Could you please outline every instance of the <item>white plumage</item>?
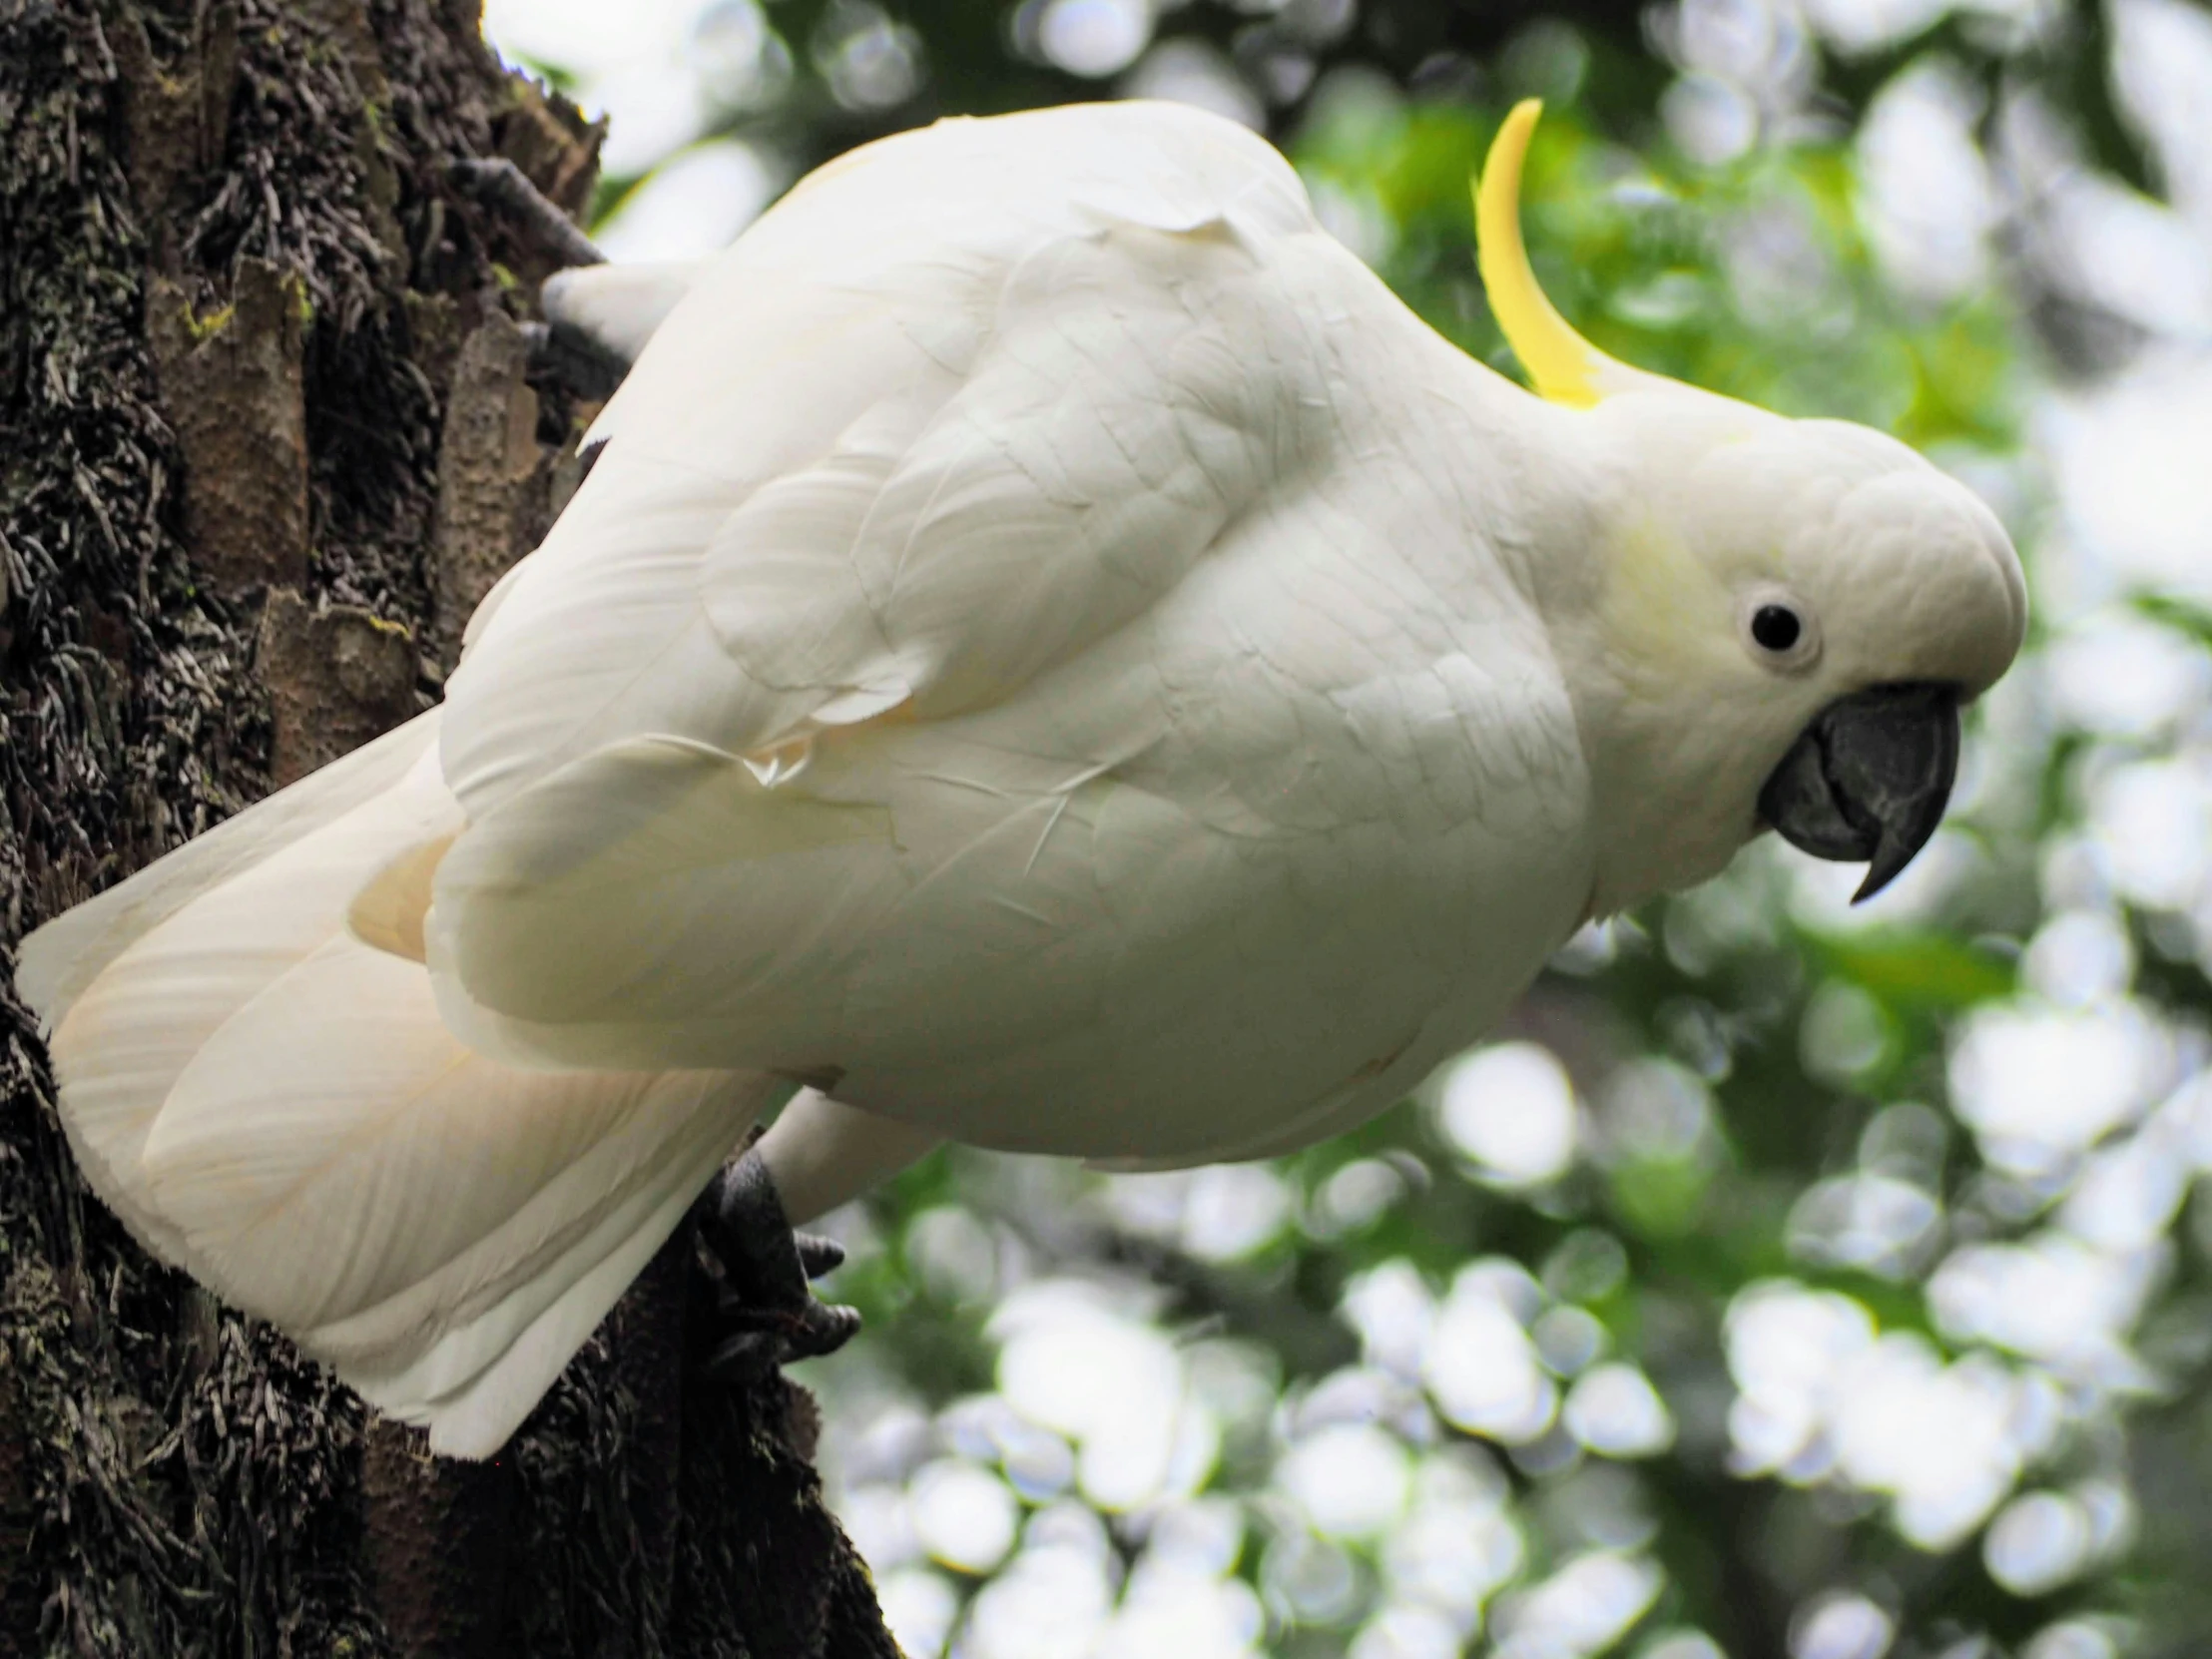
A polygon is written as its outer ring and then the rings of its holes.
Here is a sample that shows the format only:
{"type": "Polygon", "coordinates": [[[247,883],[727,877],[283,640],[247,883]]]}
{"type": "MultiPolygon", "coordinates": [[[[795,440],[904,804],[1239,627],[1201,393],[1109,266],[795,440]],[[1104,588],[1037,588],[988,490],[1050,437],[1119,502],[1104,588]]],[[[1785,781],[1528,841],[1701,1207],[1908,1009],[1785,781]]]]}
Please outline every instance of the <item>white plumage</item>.
{"type": "Polygon", "coordinates": [[[480,609],[444,707],[241,817],[26,940],[18,984],[51,1028],[66,1123],[89,1179],[148,1246],[285,1331],[446,1452],[483,1455],[503,1441],[752,1123],[811,1081],[767,1143],[785,1198],[802,1218],[940,1138],[1134,1164],[1188,1163],[1303,1145],[1382,1108],[1482,1029],[1586,915],[1711,872],[1756,829],[1752,800],[1801,729],[1837,697],[1896,680],[1985,686],[2018,643],[2018,571],[1985,509],[1886,439],[1826,435],[1624,369],[1590,409],[1538,401],[1436,338],[1317,225],[1293,170],[1242,129],[1175,106],[1121,104],[943,125],[875,146],[818,172],[703,273],[570,273],[548,302],[621,350],[652,338],[594,434],[610,442],[555,530],[480,609]],[[1734,606],[1749,572],[1825,611],[1826,658],[1784,675],[1746,655],[1734,606]],[[1755,489],[1683,494],[1703,459],[1750,443],[1818,476],[1821,520],[1755,489]],[[1850,593],[1940,593],[1859,633],[1850,593]]]}

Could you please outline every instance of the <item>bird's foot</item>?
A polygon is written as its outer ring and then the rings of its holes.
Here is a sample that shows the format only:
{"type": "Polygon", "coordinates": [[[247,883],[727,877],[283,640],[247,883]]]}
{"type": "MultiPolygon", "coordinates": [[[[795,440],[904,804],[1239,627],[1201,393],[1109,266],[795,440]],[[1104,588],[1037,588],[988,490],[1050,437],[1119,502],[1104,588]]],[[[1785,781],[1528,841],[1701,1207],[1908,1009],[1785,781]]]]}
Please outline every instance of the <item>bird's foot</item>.
{"type": "MultiPolygon", "coordinates": [[[[606,264],[606,256],[510,159],[496,158],[458,160],[447,167],[452,183],[555,272],[606,264]]],[[[559,323],[524,321],[519,326],[529,352],[529,375],[536,382],[556,385],[572,396],[591,402],[609,399],[628,372],[631,363],[579,329],[559,323]]]]}
{"type": "Polygon", "coordinates": [[[697,1236],[714,1269],[700,1346],[708,1376],[734,1384],[751,1382],[792,1361],[829,1354],[842,1347],[859,1328],[860,1317],[854,1309],[825,1304],[815,1298],[808,1283],[839,1266],[845,1253],[833,1240],[793,1232],[764,1160],[751,1149],[720,1171],[695,1206],[697,1236]]]}

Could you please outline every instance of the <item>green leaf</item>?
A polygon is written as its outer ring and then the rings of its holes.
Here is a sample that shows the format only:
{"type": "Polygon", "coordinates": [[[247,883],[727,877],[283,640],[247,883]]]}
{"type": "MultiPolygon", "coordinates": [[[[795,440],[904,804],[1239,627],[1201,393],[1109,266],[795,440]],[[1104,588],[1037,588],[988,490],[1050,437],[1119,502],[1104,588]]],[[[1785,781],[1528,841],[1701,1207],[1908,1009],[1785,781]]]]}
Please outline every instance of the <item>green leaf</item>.
{"type": "Polygon", "coordinates": [[[1901,1011],[1958,1011],[2010,995],[2017,986],[2016,965],[1991,951],[1963,943],[1947,935],[1924,929],[1886,928],[1865,933],[1843,934],[1809,933],[1805,936],[1815,956],[1831,973],[1847,979],[1901,1011]]]}

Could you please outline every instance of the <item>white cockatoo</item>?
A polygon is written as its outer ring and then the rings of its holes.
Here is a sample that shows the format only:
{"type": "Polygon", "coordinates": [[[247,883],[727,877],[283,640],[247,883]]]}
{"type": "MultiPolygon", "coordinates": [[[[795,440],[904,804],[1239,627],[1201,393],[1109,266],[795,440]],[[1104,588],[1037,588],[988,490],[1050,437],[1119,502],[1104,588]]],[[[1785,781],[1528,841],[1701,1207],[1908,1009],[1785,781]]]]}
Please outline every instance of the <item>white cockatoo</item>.
{"type": "Polygon", "coordinates": [[[204,835],[26,940],[17,983],[49,1029],[68,1135],[91,1185],[152,1251],[277,1327],[445,1453],[497,1448],[756,1124],[779,1111],[758,1155],[795,1222],[841,1201],[941,1140],[1153,1168],[1281,1153],[1366,1120],[1485,1031],[1581,922],[1710,876],[1764,827],[1886,882],[1934,831],[1956,762],[1958,705],[1996,681],[2022,641],[2024,584],[2006,534],[1976,497],[1900,444],[1856,425],[1786,419],[1613,362],[1575,335],[1535,288],[1515,219],[1532,105],[1502,129],[1477,198],[1483,278],[1534,394],[1447,344],[1321,227],[1292,167],[1249,131],[1186,107],[1129,102],[936,124],[827,165],[697,272],[580,270],[552,286],[551,313],[637,361],[591,434],[606,447],[552,532],[481,604],[444,705],[204,835]]]}

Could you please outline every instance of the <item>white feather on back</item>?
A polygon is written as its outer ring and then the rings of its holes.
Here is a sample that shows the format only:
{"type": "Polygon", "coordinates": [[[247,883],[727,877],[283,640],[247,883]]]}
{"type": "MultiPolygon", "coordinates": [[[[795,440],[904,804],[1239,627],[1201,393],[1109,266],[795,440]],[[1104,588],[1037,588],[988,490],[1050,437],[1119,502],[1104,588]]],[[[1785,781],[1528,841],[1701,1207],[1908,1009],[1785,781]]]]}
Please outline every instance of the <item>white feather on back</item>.
{"type": "Polygon", "coordinates": [[[446,1019],[476,1047],[523,1064],[757,1066],[840,1073],[839,1099],[980,1145],[1188,1161],[1316,1134],[1386,1102],[1480,1017],[1519,988],[1533,962],[1492,942],[1563,937],[1587,891],[1574,716],[1530,605],[1469,529],[1465,481],[1424,442],[1452,406],[1419,395],[1445,373],[1479,374],[1318,227],[1294,172],[1256,137],[1186,108],[1114,105],[939,127],[875,145],[805,183],[714,265],[662,325],[596,430],[609,445],[548,543],[518,572],[451,683],[446,767],[472,825],[439,867],[428,955],[446,1019]]]}

